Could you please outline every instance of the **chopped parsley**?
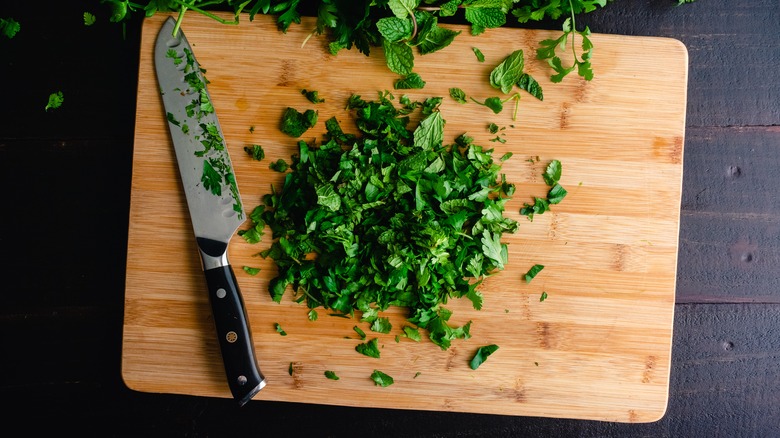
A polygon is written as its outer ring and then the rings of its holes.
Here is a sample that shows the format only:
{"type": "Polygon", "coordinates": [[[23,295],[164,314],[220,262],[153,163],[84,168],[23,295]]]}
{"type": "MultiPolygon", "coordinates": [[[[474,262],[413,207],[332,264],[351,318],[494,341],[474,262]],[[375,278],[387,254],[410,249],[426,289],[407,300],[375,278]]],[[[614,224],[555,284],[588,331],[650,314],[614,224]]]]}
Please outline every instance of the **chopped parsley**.
{"type": "Polygon", "coordinates": [[[327,369],[324,373],[325,377],[331,380],[338,380],[340,379],[336,374],[335,372],[328,370],[327,369]]]}
{"type": "Polygon", "coordinates": [[[276,331],[277,332],[282,336],[287,336],[287,334],[285,330],[283,329],[279,323],[275,323],[276,331]]]}
{"type": "Polygon", "coordinates": [[[390,306],[408,307],[410,324],[427,331],[429,339],[445,351],[453,340],[470,338],[470,322],[458,327],[449,324],[451,312],[443,306],[449,298],[468,297],[476,310],[482,307],[482,294],[477,290],[483,278],[505,268],[509,249],[501,240],[503,234],[517,232],[517,222],[504,216],[504,208],[515,188],[500,172],[500,162],[492,157],[492,151],[476,144],[466,135],[460,135],[452,145],[443,144],[445,122],[438,108],[441,97],[418,102],[407,101],[398,108],[389,93],[380,93],[379,101],[366,101],[356,95],[349,98],[348,109],[356,112],[356,123],[361,135],[345,134],[334,117],[327,121],[325,138],[317,147],[300,140],[282,188],[263,197],[265,209],[259,218],[272,229],[274,242],[259,255],[275,260],[279,273],[268,285],[273,300],[279,302],[287,289],[300,294],[310,308],[324,307],[349,317],[359,310],[375,332],[389,332],[389,326],[376,315],[390,306]],[[423,117],[416,127],[410,125],[410,112],[419,110],[423,117]]]}
{"type": "Polygon", "coordinates": [[[252,267],[248,266],[243,266],[243,270],[248,274],[254,276],[260,273],[261,269],[259,268],[252,267]]]}
{"type": "Polygon", "coordinates": [[[374,338],[369,341],[365,343],[359,344],[354,349],[359,353],[369,357],[376,358],[380,358],[380,351],[378,345],[378,338],[374,338]]]}
{"type": "Polygon", "coordinates": [[[536,277],[536,275],[544,269],[544,266],[539,264],[535,264],[535,265],[531,267],[525,275],[524,278],[526,282],[526,283],[530,283],[532,279],[536,277]]]}
{"type": "Polygon", "coordinates": [[[283,113],[280,125],[280,130],[284,133],[292,137],[299,137],[315,125],[318,119],[318,112],[314,110],[308,109],[302,113],[291,107],[287,107],[283,113]]]}

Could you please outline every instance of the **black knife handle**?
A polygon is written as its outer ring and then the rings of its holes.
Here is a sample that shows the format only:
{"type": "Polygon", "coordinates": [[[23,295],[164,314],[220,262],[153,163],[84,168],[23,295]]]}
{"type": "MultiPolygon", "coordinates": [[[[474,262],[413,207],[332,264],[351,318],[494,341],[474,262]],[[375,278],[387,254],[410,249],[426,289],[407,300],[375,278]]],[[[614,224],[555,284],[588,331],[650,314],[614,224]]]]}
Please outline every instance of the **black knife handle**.
{"type": "Polygon", "coordinates": [[[234,398],[241,407],[266,385],[265,378],[259,370],[243,301],[234,272],[229,264],[204,270],[208,286],[210,303],[229,387],[234,398]]]}

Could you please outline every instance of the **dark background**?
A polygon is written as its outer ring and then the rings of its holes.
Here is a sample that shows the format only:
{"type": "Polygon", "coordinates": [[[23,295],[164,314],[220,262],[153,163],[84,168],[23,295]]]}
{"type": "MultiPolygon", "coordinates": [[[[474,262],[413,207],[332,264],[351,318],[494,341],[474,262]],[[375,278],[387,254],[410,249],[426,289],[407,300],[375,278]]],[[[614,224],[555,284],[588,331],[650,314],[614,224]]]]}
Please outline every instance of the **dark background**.
{"type": "MultiPolygon", "coordinates": [[[[593,437],[780,437],[780,182],[780,9],[777,0],[729,1],[701,0],[678,8],[672,0],[618,0],[599,11],[578,17],[578,28],[588,24],[593,32],[677,38],[687,45],[690,58],[677,294],[669,409],[658,423],[628,424],[537,418],[351,408],[258,401],[239,409],[232,400],[132,392],[123,385],[120,371],[125,264],[141,16],[125,26],[108,22],[108,8],[95,1],[4,1],[0,17],[12,17],[23,25],[15,39],[0,38],[0,194],[2,201],[0,224],[0,374],[0,427],[30,436],[67,432],[90,436],[381,436],[425,437],[528,436],[593,437]],[[58,110],[43,111],[50,93],[61,90],[66,100],[58,110]],[[98,22],[89,28],[82,24],[85,10],[98,15],[98,22]]],[[[658,205],[658,215],[674,214],[679,205],[658,205]]],[[[543,22],[532,27],[559,28],[560,22],[543,22]]],[[[664,94],[665,83],[657,83],[658,93],[664,94]]],[[[598,70],[597,47],[593,67],[598,70]]]]}

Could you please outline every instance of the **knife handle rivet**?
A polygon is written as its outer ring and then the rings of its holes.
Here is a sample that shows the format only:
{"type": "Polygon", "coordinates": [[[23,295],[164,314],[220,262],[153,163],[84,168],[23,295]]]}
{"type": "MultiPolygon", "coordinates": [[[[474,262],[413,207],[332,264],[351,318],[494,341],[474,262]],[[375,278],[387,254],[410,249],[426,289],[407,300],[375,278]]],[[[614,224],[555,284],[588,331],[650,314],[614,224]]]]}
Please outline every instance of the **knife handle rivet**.
{"type": "Polygon", "coordinates": [[[221,299],[221,298],[225,298],[227,293],[226,294],[226,290],[223,288],[218,288],[216,292],[216,296],[221,299]]]}
{"type": "Polygon", "coordinates": [[[239,386],[244,386],[248,381],[247,377],[243,375],[239,376],[238,377],[236,380],[239,386]]]}
{"type": "Polygon", "coordinates": [[[229,343],[233,343],[237,341],[238,340],[238,336],[236,332],[232,331],[229,331],[226,335],[226,339],[229,343]]]}

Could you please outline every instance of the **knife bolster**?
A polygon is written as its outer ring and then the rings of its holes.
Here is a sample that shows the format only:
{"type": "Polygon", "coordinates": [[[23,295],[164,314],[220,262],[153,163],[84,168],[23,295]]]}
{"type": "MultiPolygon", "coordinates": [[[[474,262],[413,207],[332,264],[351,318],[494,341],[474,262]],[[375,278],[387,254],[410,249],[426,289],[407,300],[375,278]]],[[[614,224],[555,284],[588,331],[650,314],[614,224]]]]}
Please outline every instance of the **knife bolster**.
{"type": "Polygon", "coordinates": [[[202,262],[202,267],[204,271],[211,269],[228,266],[229,262],[227,258],[227,243],[222,242],[211,239],[203,238],[196,238],[202,262]]]}

